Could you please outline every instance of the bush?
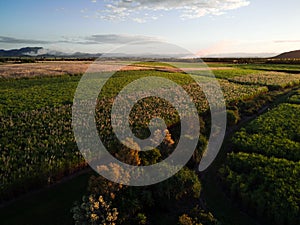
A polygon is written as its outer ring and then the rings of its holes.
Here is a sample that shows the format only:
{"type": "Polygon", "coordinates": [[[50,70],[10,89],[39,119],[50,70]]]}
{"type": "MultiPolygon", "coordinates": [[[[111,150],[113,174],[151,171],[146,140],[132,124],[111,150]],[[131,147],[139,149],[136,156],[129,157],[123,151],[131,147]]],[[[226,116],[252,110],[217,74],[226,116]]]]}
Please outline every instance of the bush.
{"type": "Polygon", "coordinates": [[[142,213],[138,213],[135,219],[136,219],[136,224],[140,225],[144,225],[147,224],[147,219],[146,215],[142,213]]]}
{"type": "Polygon", "coordinates": [[[192,217],[191,219],[187,214],[183,214],[183,215],[179,217],[178,225],[193,225],[195,224],[193,220],[192,221],[192,217]]]}
{"type": "Polygon", "coordinates": [[[239,122],[240,118],[239,114],[237,110],[235,111],[231,110],[227,110],[227,124],[230,126],[236,125],[239,122]]]}
{"type": "Polygon", "coordinates": [[[75,202],[75,206],[70,210],[73,214],[73,218],[75,222],[75,225],[116,225],[116,223],[118,216],[118,212],[116,208],[111,208],[110,203],[106,203],[102,196],[100,196],[97,200],[94,195],[90,195],[89,197],[84,196],[81,204],[75,202]]]}
{"type": "Polygon", "coordinates": [[[192,209],[189,213],[190,214],[184,214],[180,216],[178,221],[178,225],[216,225],[220,224],[214,217],[210,212],[207,212],[202,209],[197,205],[197,206],[192,209]]]}

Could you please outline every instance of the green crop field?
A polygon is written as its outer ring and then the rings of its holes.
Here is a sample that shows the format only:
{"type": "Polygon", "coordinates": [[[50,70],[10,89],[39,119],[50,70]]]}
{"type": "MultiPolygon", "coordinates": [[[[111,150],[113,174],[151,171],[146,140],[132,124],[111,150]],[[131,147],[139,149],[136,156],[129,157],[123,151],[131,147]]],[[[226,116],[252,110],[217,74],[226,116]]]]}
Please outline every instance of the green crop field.
{"type": "MultiPolygon", "coordinates": [[[[212,80],[214,75],[223,93],[227,108],[228,129],[234,128],[238,123],[255,114],[281,96],[288,94],[287,103],[281,104],[249,123],[232,136],[232,147],[224,165],[218,165],[220,179],[231,202],[230,208],[235,208],[235,202],[252,217],[264,223],[275,224],[298,224],[299,214],[299,172],[300,148],[299,91],[295,89],[299,84],[299,75],[291,72],[299,69],[296,65],[274,65],[273,69],[268,65],[241,65],[221,63],[209,63],[207,67],[201,63],[183,62],[166,63],[150,62],[135,63],[133,69],[118,71],[108,80],[98,96],[95,119],[100,137],[113,155],[123,162],[135,165],[147,165],[157,163],[170,155],[178,142],[180,118],[172,104],[159,98],[151,97],[138,102],[131,111],[129,121],[132,129],[141,137],[147,136],[147,124],[154,116],[162,116],[168,127],[167,135],[163,143],[148,153],[142,153],[123,147],[113,134],[110,115],[112,105],[117,94],[127,85],[140,78],[152,76],[166,78],[180,85],[187,93],[196,106],[200,120],[201,133],[196,151],[185,168],[168,180],[156,185],[141,188],[118,185],[99,176],[76,177],[77,173],[88,167],[77,147],[72,128],[72,105],[75,92],[87,63],[67,64],[70,71],[63,69],[52,74],[47,74],[48,69],[55,66],[55,62],[43,64],[32,64],[27,68],[34,70],[39,66],[44,68],[41,74],[28,71],[15,75],[22,65],[3,65],[10,69],[0,80],[0,199],[4,213],[12,207],[7,201],[14,200],[13,204],[30,202],[28,209],[36,210],[28,198],[18,200],[23,196],[36,190],[43,189],[39,196],[48,194],[46,187],[50,187],[49,193],[55,198],[55,190],[69,185],[68,183],[58,184],[65,179],[74,176],[70,182],[76,183],[78,179],[88,182],[64,197],[70,202],[72,198],[80,202],[73,208],[68,202],[68,215],[61,219],[63,224],[72,224],[72,216],[84,224],[85,219],[79,216],[84,214],[93,215],[94,205],[102,204],[106,211],[118,218],[118,224],[141,224],[145,220],[150,224],[175,224],[181,220],[190,220],[197,224],[228,224],[227,219],[218,218],[219,213],[204,207],[198,202],[202,187],[196,170],[206,146],[210,130],[210,119],[208,102],[202,90],[196,83],[209,84],[212,80]],[[155,208],[166,211],[166,216],[162,221],[155,208]],[[184,68],[189,74],[176,70],[176,67],[184,68]],[[82,204],[89,206],[93,211],[82,208],[82,204]],[[117,217],[113,207],[119,212],[117,217]]],[[[32,223],[28,212],[24,218],[11,219],[0,213],[0,220],[5,224],[32,223]]],[[[237,208],[235,212],[235,225],[249,224],[237,208]]],[[[90,74],[93,83],[105,80],[109,71],[97,74],[90,74]]],[[[57,224],[57,220],[52,220],[53,210],[43,214],[50,223],[57,224]]],[[[144,83],[143,91],[147,92],[152,87],[144,83]]],[[[207,95],[215,95],[212,88],[207,95]]],[[[53,207],[52,203],[42,207],[53,207]]],[[[184,101],[178,97],[177,102],[184,101]]]]}
{"type": "Polygon", "coordinates": [[[228,155],[226,162],[220,170],[220,176],[224,183],[228,192],[237,201],[248,211],[257,216],[264,222],[272,224],[299,224],[300,220],[299,206],[300,200],[300,183],[299,179],[300,173],[300,142],[299,135],[300,119],[299,115],[300,111],[300,105],[283,103],[270,111],[260,116],[256,119],[248,124],[235,134],[232,139],[233,147],[233,152],[228,155]]]}
{"type": "Polygon", "coordinates": [[[236,67],[243,69],[252,69],[266,71],[274,71],[283,72],[298,73],[300,72],[300,68],[299,64],[291,65],[293,64],[252,64],[248,65],[239,65],[236,67]]]}
{"type": "MultiPolygon", "coordinates": [[[[61,77],[26,79],[14,79],[4,80],[0,83],[1,89],[1,100],[0,104],[2,116],[0,120],[0,125],[2,133],[0,140],[1,146],[2,181],[1,192],[3,197],[11,189],[15,192],[30,189],[30,186],[34,186],[44,184],[51,183],[63,174],[71,172],[82,166],[83,160],[77,150],[75,141],[72,134],[71,119],[71,105],[75,91],[81,76],[61,76],[61,77]]],[[[106,118],[109,113],[109,107],[115,95],[125,86],[131,82],[142,77],[149,76],[157,76],[166,78],[178,83],[186,90],[193,99],[200,113],[207,111],[209,106],[204,94],[198,86],[185,74],[153,71],[124,71],[118,73],[111,79],[107,83],[101,93],[103,100],[99,101],[100,109],[97,118],[106,118]]],[[[219,80],[221,86],[226,100],[230,102],[253,98],[263,92],[267,92],[267,88],[263,88],[255,86],[235,84],[224,80],[219,80]]],[[[166,123],[170,126],[174,124],[178,121],[174,109],[157,101],[151,103],[148,107],[150,111],[156,111],[157,116],[167,112],[168,115],[166,123]],[[158,112],[157,105],[160,105],[158,112]]],[[[149,120],[154,114],[148,114],[148,118],[143,117],[142,120],[149,120]]],[[[143,109],[143,104],[135,114],[139,115],[143,109]]],[[[143,121],[134,121],[141,124],[143,121]]],[[[107,136],[107,133],[102,130],[107,136]]]]}

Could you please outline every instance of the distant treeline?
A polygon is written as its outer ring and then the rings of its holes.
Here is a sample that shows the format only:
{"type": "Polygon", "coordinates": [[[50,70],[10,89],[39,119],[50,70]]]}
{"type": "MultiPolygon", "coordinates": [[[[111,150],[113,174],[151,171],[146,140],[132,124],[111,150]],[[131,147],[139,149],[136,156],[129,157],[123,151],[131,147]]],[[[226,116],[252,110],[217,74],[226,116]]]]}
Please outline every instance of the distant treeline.
{"type": "Polygon", "coordinates": [[[79,58],[55,57],[51,58],[41,57],[0,57],[0,62],[5,63],[11,62],[12,63],[32,63],[44,61],[93,61],[97,59],[98,58],[92,57],[83,58],[79,58]]]}
{"type": "Polygon", "coordinates": [[[85,57],[79,58],[81,57],[37,57],[26,56],[22,57],[0,57],[0,62],[25,63],[33,63],[43,61],[84,61],[105,60],[113,60],[136,61],[150,61],[157,62],[155,61],[166,62],[192,62],[190,63],[204,62],[208,63],[209,62],[223,63],[242,64],[300,64],[300,58],[194,58],[190,59],[174,58],[151,58],[129,57],[108,57],[110,58],[85,57]]]}
{"type": "Polygon", "coordinates": [[[205,62],[211,62],[224,63],[243,64],[255,64],[259,63],[266,64],[300,64],[300,58],[203,58],[202,60],[205,62]]]}

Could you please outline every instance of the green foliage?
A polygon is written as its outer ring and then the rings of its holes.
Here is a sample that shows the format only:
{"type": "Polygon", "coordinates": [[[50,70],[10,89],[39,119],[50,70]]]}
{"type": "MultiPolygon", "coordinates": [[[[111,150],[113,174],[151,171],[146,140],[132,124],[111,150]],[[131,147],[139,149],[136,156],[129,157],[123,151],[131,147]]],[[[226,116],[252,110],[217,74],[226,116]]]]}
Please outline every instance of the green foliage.
{"type": "Polygon", "coordinates": [[[20,113],[16,116],[12,116],[0,117],[0,128],[1,132],[0,141],[1,152],[0,161],[0,171],[1,175],[0,180],[1,184],[0,189],[0,198],[7,198],[22,192],[30,190],[33,187],[38,187],[42,185],[51,183],[56,180],[85,166],[82,156],[78,150],[72,133],[71,120],[71,108],[69,104],[58,108],[46,107],[42,109],[20,113]]]}
{"type": "MultiPolygon", "coordinates": [[[[30,79],[14,79],[2,80],[0,83],[0,100],[1,114],[14,113],[42,108],[48,106],[58,106],[72,103],[75,91],[81,76],[62,76],[58,77],[50,77],[30,79]]],[[[101,93],[100,97],[110,98],[119,93],[122,88],[131,82],[139,78],[147,76],[157,76],[166,78],[178,83],[179,85],[183,85],[183,87],[193,99],[200,113],[206,111],[208,108],[207,102],[204,94],[201,90],[187,74],[156,71],[149,70],[151,71],[127,71],[117,72],[106,84],[101,93]]],[[[266,90],[255,86],[239,85],[222,80],[220,82],[226,98],[228,102],[238,99],[247,99],[257,95],[268,90],[266,90]]],[[[104,73],[96,79],[102,79],[101,76],[106,76],[104,73]]],[[[144,89],[148,89],[146,85],[144,89]]]]}
{"type": "Polygon", "coordinates": [[[111,205],[104,200],[102,196],[101,196],[97,199],[92,195],[88,196],[90,197],[83,196],[82,203],[75,203],[75,206],[70,210],[73,214],[73,218],[75,222],[75,225],[114,225],[118,224],[116,222],[118,218],[118,212],[116,208],[111,208],[111,205]]]}
{"type": "Polygon", "coordinates": [[[35,63],[36,61],[36,59],[34,58],[28,57],[24,58],[26,57],[21,57],[20,59],[20,63],[35,63]]]}
{"type": "Polygon", "coordinates": [[[152,69],[163,68],[174,68],[176,67],[172,65],[167,62],[162,62],[148,61],[144,61],[146,62],[142,62],[134,63],[133,65],[149,67],[152,69]]]}
{"type": "Polygon", "coordinates": [[[226,164],[219,170],[220,177],[225,185],[227,190],[233,198],[237,199],[246,210],[256,215],[263,221],[269,224],[281,224],[294,225],[299,224],[300,220],[300,198],[300,184],[299,180],[300,172],[300,119],[299,115],[300,111],[300,106],[284,103],[262,115],[247,125],[234,135],[232,139],[233,148],[235,152],[228,154],[226,164]]]}
{"type": "Polygon", "coordinates": [[[220,225],[220,224],[217,220],[212,214],[213,213],[208,212],[200,208],[199,205],[196,205],[189,213],[190,216],[192,216],[196,222],[205,225],[220,225]]]}
{"type": "MultiPolygon", "coordinates": [[[[156,199],[156,201],[161,201],[161,199],[177,199],[177,200],[181,199],[185,197],[199,198],[201,189],[201,184],[196,173],[190,169],[184,168],[172,177],[158,184],[154,185],[153,189],[155,190],[153,193],[154,199],[156,199]]],[[[162,201],[160,204],[164,204],[162,201]]]]}
{"type": "MultiPolygon", "coordinates": [[[[1,198],[8,198],[28,191],[33,187],[38,187],[55,182],[67,174],[71,173],[85,166],[83,159],[77,149],[71,126],[71,105],[76,88],[81,76],[65,76],[56,77],[44,77],[28,79],[9,79],[0,81],[0,126],[1,130],[0,143],[1,152],[0,156],[1,174],[1,181],[0,194],[1,198]]],[[[164,77],[180,84],[192,98],[200,114],[208,110],[208,105],[205,95],[198,86],[191,80],[187,74],[148,70],[142,71],[127,71],[117,72],[107,83],[101,93],[98,102],[96,113],[96,120],[101,139],[112,153],[116,155],[121,146],[114,136],[110,121],[110,112],[114,96],[126,85],[132,81],[144,76],[157,76],[164,77]]],[[[170,104],[157,98],[140,101],[131,111],[130,123],[133,129],[141,134],[140,130],[145,130],[145,124],[154,117],[162,117],[168,126],[176,124],[179,120],[178,114],[170,104]]],[[[237,101],[239,99],[247,99],[259,95],[266,90],[253,86],[236,84],[223,80],[219,80],[227,102],[237,101]]],[[[157,162],[170,154],[171,150],[160,148],[159,151],[155,150],[148,152],[140,153],[143,165],[149,165],[157,162]]],[[[201,137],[199,142],[201,146],[194,152],[191,168],[200,161],[206,142],[205,138],[201,137]]],[[[103,73],[96,78],[101,80],[107,74],[103,73]]],[[[201,130],[205,130],[202,123],[201,130]]],[[[165,147],[171,143],[164,143],[165,147]]]]}
{"type": "Polygon", "coordinates": [[[184,214],[179,217],[178,221],[178,225],[216,225],[220,224],[213,216],[210,212],[207,212],[202,209],[197,205],[188,213],[190,214],[184,214]]]}
{"type": "Polygon", "coordinates": [[[265,105],[271,102],[275,99],[270,96],[266,95],[261,95],[252,99],[244,100],[242,100],[237,103],[235,103],[238,107],[239,112],[241,115],[245,115],[250,116],[259,112],[260,109],[265,105]]]}
{"type": "Polygon", "coordinates": [[[147,223],[147,219],[146,215],[142,213],[138,213],[135,220],[136,220],[136,224],[141,225],[146,225],[147,223]]]}
{"type": "MultiPolygon", "coordinates": [[[[300,67],[298,63],[298,65],[288,64],[276,64],[272,63],[268,64],[267,63],[263,64],[246,64],[236,65],[235,67],[239,68],[240,69],[250,69],[266,71],[271,71],[286,72],[300,73],[300,67]]],[[[285,60],[288,61],[288,60],[289,59],[285,60]]],[[[292,61],[292,60],[293,59],[289,60],[292,61]]],[[[282,60],[284,61],[283,58],[282,60]]]]}
{"type": "MultiPolygon", "coordinates": [[[[71,121],[71,104],[80,76],[61,76],[61,77],[26,79],[9,79],[0,81],[0,147],[1,151],[0,158],[1,185],[0,190],[1,197],[9,198],[19,193],[28,191],[33,187],[37,187],[54,182],[86,165],[77,149],[72,132],[71,121]]],[[[165,210],[174,207],[174,202],[178,202],[187,198],[192,200],[200,197],[201,184],[196,173],[188,169],[184,168],[173,177],[159,184],[148,187],[137,188],[120,186],[101,178],[90,178],[88,193],[97,196],[101,195],[106,200],[111,201],[111,205],[118,208],[121,223],[135,223],[144,224],[146,220],[145,212],[158,208],[165,210]]],[[[108,82],[100,94],[96,111],[96,118],[97,126],[100,130],[100,137],[114,155],[120,154],[121,145],[116,140],[109,125],[110,121],[110,109],[113,99],[122,88],[134,80],[147,76],[158,76],[173,80],[182,86],[192,98],[200,115],[208,111],[208,104],[202,91],[187,74],[150,70],[144,71],[124,71],[116,73],[108,82]]],[[[130,126],[142,137],[146,136],[145,123],[155,116],[162,116],[169,127],[175,124],[179,121],[178,115],[168,103],[157,98],[141,100],[131,111],[130,126]],[[146,108],[146,113],[142,114],[146,108]]],[[[235,104],[241,101],[254,98],[268,92],[268,87],[240,84],[220,79],[219,82],[222,88],[227,104],[235,104]]],[[[162,145],[151,151],[137,153],[129,151],[129,155],[134,156],[135,164],[152,165],[170,154],[171,134],[162,145]]],[[[224,78],[247,75],[251,71],[245,70],[231,69],[216,71],[217,77],[224,78]]],[[[192,158],[193,163],[192,167],[198,164],[207,143],[205,136],[200,136],[197,149],[192,158]]],[[[91,222],[91,213],[77,204],[76,214],[81,216],[88,212],[89,217],[77,217],[78,220],[91,222]]],[[[234,124],[238,118],[237,108],[230,108],[234,124]]],[[[204,221],[189,212],[189,216],[197,223],[204,221]]],[[[83,201],[86,207],[89,203],[86,197],[83,201]]],[[[93,218],[101,218],[103,214],[96,214],[93,218]]],[[[211,78],[200,79],[204,82],[209,82],[211,78]]],[[[155,66],[164,66],[164,64],[158,64],[155,66]]],[[[214,95],[213,89],[209,94],[214,95]]],[[[145,83],[145,90],[149,89],[145,83]]],[[[296,135],[293,140],[300,137],[296,135]]],[[[98,79],[103,79],[102,75],[98,79]]]]}
{"type": "Polygon", "coordinates": [[[267,134],[256,133],[254,134],[248,133],[244,130],[238,132],[234,135],[233,142],[235,151],[250,152],[259,153],[268,156],[274,156],[279,158],[283,158],[294,161],[300,161],[300,143],[292,140],[288,138],[277,136],[271,133],[267,134]]]}
{"type": "Polygon", "coordinates": [[[233,110],[227,110],[227,124],[230,126],[235,125],[239,122],[240,118],[239,113],[236,109],[235,111],[233,110]]]}
{"type": "Polygon", "coordinates": [[[294,94],[296,95],[292,95],[289,99],[289,102],[295,104],[300,104],[300,94],[294,94]]]}
{"type": "Polygon", "coordinates": [[[223,79],[227,79],[236,77],[241,76],[243,76],[259,72],[257,70],[249,69],[241,69],[231,68],[229,69],[224,69],[218,70],[220,69],[214,70],[212,71],[216,78],[223,79]]]}
{"type": "Polygon", "coordinates": [[[258,72],[260,73],[255,73],[249,74],[245,76],[239,76],[229,79],[230,81],[245,84],[250,84],[268,86],[271,90],[289,87],[292,87],[300,84],[300,75],[298,74],[293,74],[274,72],[258,72]]]}
{"type": "Polygon", "coordinates": [[[220,170],[221,176],[229,192],[233,197],[237,198],[242,205],[249,211],[254,213],[270,224],[276,224],[280,225],[285,224],[294,225],[299,224],[300,218],[299,207],[300,185],[299,181],[300,171],[300,162],[294,162],[283,159],[274,158],[274,157],[269,158],[259,154],[237,153],[232,153],[228,155],[226,166],[220,170]]]}
{"type": "Polygon", "coordinates": [[[300,105],[295,105],[284,103],[275,108],[268,112],[260,116],[245,127],[246,131],[250,134],[259,134],[263,135],[268,134],[272,134],[277,137],[286,138],[293,140],[297,140],[297,137],[299,134],[300,117],[299,119],[300,105]]]}
{"type": "Polygon", "coordinates": [[[160,150],[155,148],[156,149],[145,151],[140,151],[139,153],[139,157],[140,157],[142,162],[140,163],[145,166],[152,165],[158,162],[161,157],[161,153],[160,150]]]}
{"type": "Polygon", "coordinates": [[[295,91],[290,97],[289,96],[288,102],[294,104],[300,104],[300,90],[295,91]]]}
{"type": "Polygon", "coordinates": [[[208,142],[206,137],[202,135],[200,135],[197,146],[191,158],[187,164],[188,167],[192,169],[196,168],[198,167],[201,160],[204,152],[206,148],[208,142]]]}
{"type": "Polygon", "coordinates": [[[187,214],[183,214],[183,215],[179,217],[178,225],[196,225],[193,220],[193,219],[188,216],[187,214]]]}
{"type": "Polygon", "coordinates": [[[111,201],[113,206],[118,208],[120,224],[142,224],[142,221],[145,221],[144,215],[147,212],[154,210],[159,210],[163,211],[168,210],[172,211],[172,209],[177,201],[182,201],[189,198],[192,201],[199,198],[201,189],[201,185],[197,175],[194,171],[186,168],[183,168],[174,176],[165,181],[154,185],[142,187],[123,186],[107,180],[101,176],[95,177],[91,177],[88,188],[89,194],[100,195],[111,201]],[[138,214],[143,214],[142,216],[138,214]]]}
{"type": "Polygon", "coordinates": [[[80,77],[75,76],[71,77],[67,76],[63,76],[61,77],[44,78],[36,79],[21,79],[19,80],[11,79],[3,81],[0,81],[0,100],[1,112],[3,115],[20,113],[20,112],[34,110],[43,108],[49,106],[59,106],[73,103],[73,97],[80,77]]]}

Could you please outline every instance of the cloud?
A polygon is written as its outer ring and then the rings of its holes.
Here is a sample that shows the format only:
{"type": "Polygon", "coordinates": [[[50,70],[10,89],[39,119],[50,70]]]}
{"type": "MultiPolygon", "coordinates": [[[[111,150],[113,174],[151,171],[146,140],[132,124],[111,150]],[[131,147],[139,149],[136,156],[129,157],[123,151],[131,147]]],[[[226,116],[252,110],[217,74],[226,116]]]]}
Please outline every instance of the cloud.
{"type": "Polygon", "coordinates": [[[300,40],[277,40],[273,42],[277,43],[296,43],[300,42],[300,40]]]}
{"type": "Polygon", "coordinates": [[[84,42],[79,42],[82,44],[124,44],[132,42],[138,42],[142,43],[145,42],[160,41],[160,39],[155,37],[144,36],[138,35],[126,35],[108,34],[103,34],[99,35],[93,35],[86,37],[84,42]]]}
{"type": "Polygon", "coordinates": [[[236,9],[250,4],[250,2],[246,0],[225,0],[221,1],[217,0],[184,0],[186,1],[178,0],[151,0],[153,1],[145,0],[112,0],[104,6],[107,7],[103,10],[99,10],[99,17],[103,19],[112,20],[125,20],[129,19],[134,20],[138,22],[144,22],[144,20],[149,20],[156,16],[155,14],[158,12],[175,10],[179,12],[181,17],[184,19],[188,19],[197,18],[207,15],[220,15],[225,13],[226,11],[236,9]],[[145,16],[145,13],[153,13],[155,16],[145,16]]]}
{"type": "Polygon", "coordinates": [[[49,44],[52,42],[47,41],[31,39],[23,39],[15,38],[4,36],[0,36],[0,43],[13,44],[49,44]]]}
{"type": "Polygon", "coordinates": [[[162,40],[156,37],[144,36],[140,35],[110,34],[94,34],[96,35],[92,35],[84,37],[76,37],[71,38],[65,37],[64,36],[62,40],[52,41],[48,41],[32,39],[26,39],[16,38],[4,36],[0,36],[0,43],[13,44],[29,44],[33,45],[38,44],[56,44],[60,43],[69,44],[79,44],[83,45],[102,44],[125,44],[129,43],[136,42],[141,44],[147,42],[147,43],[155,41],[162,41],[162,40]]]}
{"type": "Polygon", "coordinates": [[[82,9],[81,8],[80,13],[82,13],[84,14],[88,12],[88,9],[86,8],[82,9]]]}
{"type": "Polygon", "coordinates": [[[61,12],[66,10],[64,9],[66,8],[62,7],[60,8],[56,8],[55,11],[60,12],[61,10],[61,12]]]}

